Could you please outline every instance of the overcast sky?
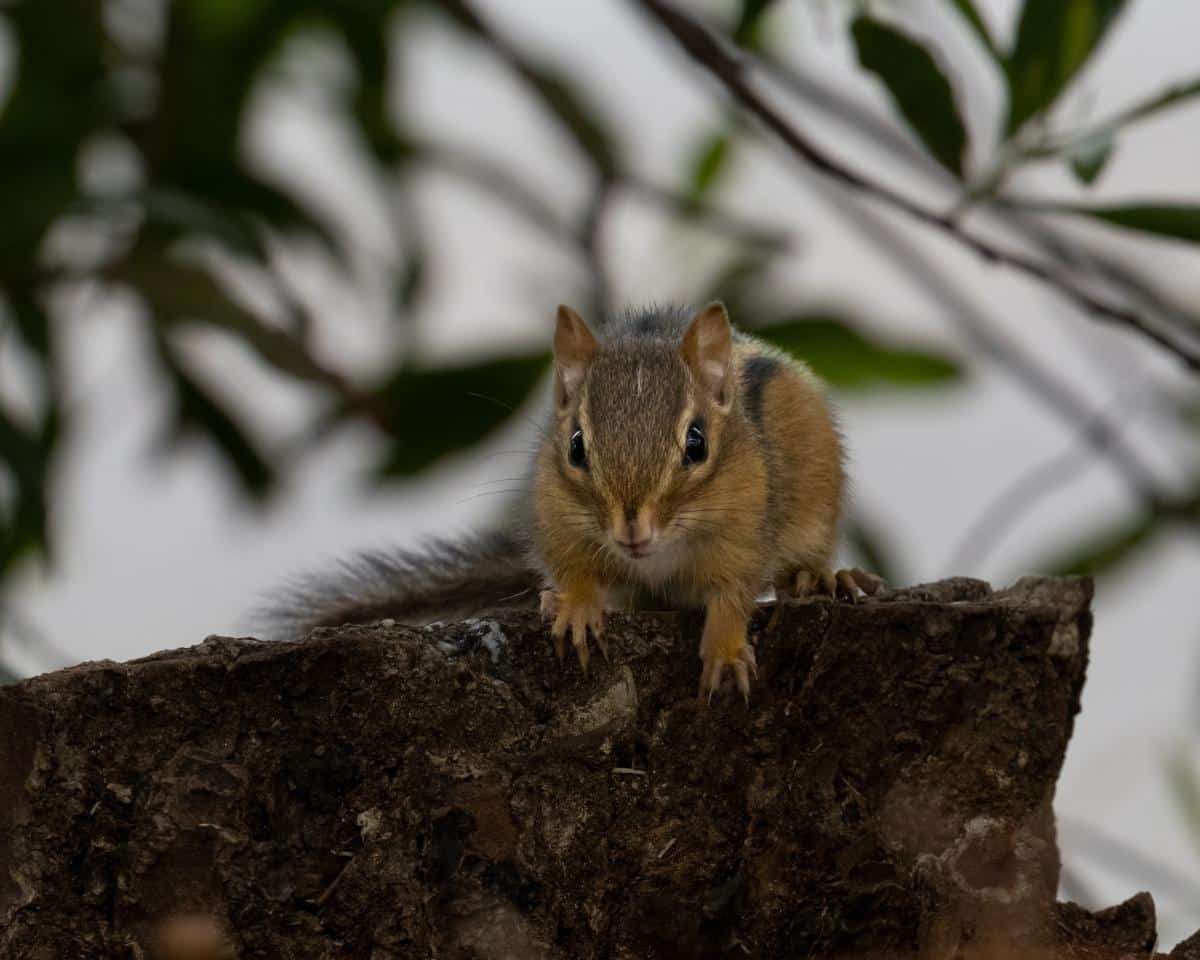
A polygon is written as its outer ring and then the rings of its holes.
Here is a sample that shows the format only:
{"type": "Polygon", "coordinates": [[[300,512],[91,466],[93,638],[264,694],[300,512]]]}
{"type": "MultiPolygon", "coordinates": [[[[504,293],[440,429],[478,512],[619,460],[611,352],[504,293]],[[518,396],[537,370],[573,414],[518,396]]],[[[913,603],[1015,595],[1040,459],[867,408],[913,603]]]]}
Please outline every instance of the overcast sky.
{"type": "MultiPolygon", "coordinates": [[[[519,475],[531,432],[519,424],[481,450],[396,489],[369,493],[361,479],[377,443],[368,435],[345,435],[315,454],[266,516],[248,513],[207,451],[193,447],[166,459],[151,457],[158,398],[127,303],[111,302],[74,318],[73,382],[79,432],[62,470],[54,571],[29,571],[15,593],[20,609],[71,658],[130,658],[240,629],[246,610],[285,576],[362,547],[401,542],[487,523],[499,480],[519,475]]],[[[975,569],[948,569],[965,532],[994,498],[1034,465],[1073,447],[1075,435],[1005,372],[974,354],[937,301],[912,285],[834,214],[826,193],[776,150],[764,145],[742,159],[720,201],[795,232],[800,248],[778,282],[818,303],[848,304],[881,333],[928,340],[972,360],[970,382],[947,392],[841,398],[857,502],[894,536],[916,581],[958,572],[1007,584],[1066,535],[1132,509],[1126,490],[1107,466],[1091,465],[1028,514],[975,569]]],[[[1103,904],[1148,887],[1157,895],[1164,946],[1200,926],[1200,899],[1170,890],[1168,879],[1108,856],[1088,828],[1113,835],[1200,890],[1200,838],[1188,832],[1167,788],[1166,762],[1183,749],[1200,765],[1198,543],[1182,536],[1157,544],[1129,574],[1100,583],[1088,686],[1057,799],[1067,866],[1103,904]]],[[[264,89],[245,136],[253,162],[328,208],[355,238],[359,275],[347,279],[302,250],[291,255],[296,282],[326,318],[321,344],[332,362],[369,370],[390,330],[386,274],[399,246],[384,186],[371,178],[318,97],[264,89]]],[[[513,37],[575,70],[624,133],[639,172],[658,183],[676,182],[689,143],[722,116],[715,94],[622,3],[613,1],[494,0],[480,4],[513,37]]],[[[581,291],[579,265],[478,193],[428,177],[418,203],[437,246],[429,313],[417,336],[422,350],[439,358],[486,351],[491,343],[547,341],[556,303],[581,291]]],[[[1116,403],[1131,440],[1168,482],[1186,474],[1185,448],[1147,407],[1135,373],[1175,382],[1175,368],[1137,339],[1080,317],[1043,289],[888,217],[981,303],[988,317],[1100,406],[1116,403]]],[[[452,34],[427,27],[405,41],[403,101],[429,130],[515,163],[551,202],[573,211],[586,200],[587,180],[563,142],[500,67],[452,34]]],[[[1196,72],[1200,6],[1162,0],[1137,0],[1061,116],[1095,118],[1196,72]]],[[[689,299],[719,249],[698,235],[667,229],[655,213],[627,202],[608,223],[606,249],[619,302],[689,299]]],[[[1192,105],[1125,135],[1096,193],[1106,198],[1165,197],[1200,199],[1200,107],[1192,105]]],[[[886,115],[878,89],[854,68],[829,4],[794,4],[780,22],[778,49],[886,115]]],[[[299,393],[270,379],[234,344],[204,338],[191,345],[193,359],[236,394],[253,400],[262,430],[294,429],[312,411],[299,393]]],[[[1200,303],[1198,257],[1178,245],[1141,246],[1180,297],[1200,303]]],[[[803,111],[795,119],[840,154],[871,169],[865,146],[803,111]]],[[[337,56],[310,44],[296,51],[291,66],[309,79],[340,70],[337,56]]],[[[1074,197],[1073,180],[1053,168],[1019,180],[1024,193],[1074,197]]],[[[985,136],[998,96],[986,80],[968,89],[974,132],[985,136]]],[[[951,5],[913,0],[905,9],[918,26],[951,5]]],[[[1015,3],[980,3],[1003,37],[1015,3]]],[[[965,32],[943,36],[950,53],[968,53],[965,32]]],[[[9,637],[12,661],[31,670],[45,667],[25,658],[9,637]]]]}

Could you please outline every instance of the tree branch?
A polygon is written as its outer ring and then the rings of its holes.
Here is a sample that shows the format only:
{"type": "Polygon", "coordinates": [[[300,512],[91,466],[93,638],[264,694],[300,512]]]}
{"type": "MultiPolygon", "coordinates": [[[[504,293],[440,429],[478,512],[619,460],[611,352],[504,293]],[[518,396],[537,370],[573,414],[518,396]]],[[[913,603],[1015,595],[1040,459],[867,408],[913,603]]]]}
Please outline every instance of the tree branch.
{"type": "MultiPolygon", "coordinates": [[[[1129,262],[1120,260],[1077,237],[1067,240],[1042,218],[1008,203],[1002,198],[981,198],[977,210],[1034,245],[1062,267],[1071,270],[1081,269],[1134,303],[1138,303],[1164,321],[1186,330],[1196,323],[1189,310],[1170,298],[1129,262]]],[[[852,131],[939,189],[961,188],[960,184],[902,133],[857,103],[841,89],[797,67],[757,51],[755,63],[767,71],[774,80],[804,102],[808,110],[819,111],[852,131]]]]}
{"type": "Polygon", "coordinates": [[[1200,371],[1200,349],[1161,330],[1136,311],[1101,298],[1079,286],[1043,262],[1014,251],[1005,250],[965,230],[952,215],[931,211],[888,186],[845,166],[812,143],[777,112],[748,84],[742,62],[734,58],[706,27],[662,0],[631,0],[664,26],[689,56],[720,81],[730,94],[749,112],[782,140],[796,156],[834,181],[899,210],[919,222],[938,229],[989,262],[1001,264],[1032,277],[1057,290],[1064,297],[1095,316],[1133,328],[1182,360],[1190,370],[1200,371]]]}
{"type": "Polygon", "coordinates": [[[1149,504],[1159,500],[1156,478],[1121,437],[1118,424],[1105,415],[1093,412],[1089,401],[993,326],[984,312],[962,294],[913,244],[905,242],[881,216],[855,196],[840,196],[836,201],[843,215],[858,228],[865,239],[879,248],[901,269],[908,273],[917,287],[941,301],[946,306],[945,316],[957,326],[976,348],[1005,367],[1053,412],[1073,429],[1077,429],[1094,450],[1107,456],[1137,496],[1149,504]]]}

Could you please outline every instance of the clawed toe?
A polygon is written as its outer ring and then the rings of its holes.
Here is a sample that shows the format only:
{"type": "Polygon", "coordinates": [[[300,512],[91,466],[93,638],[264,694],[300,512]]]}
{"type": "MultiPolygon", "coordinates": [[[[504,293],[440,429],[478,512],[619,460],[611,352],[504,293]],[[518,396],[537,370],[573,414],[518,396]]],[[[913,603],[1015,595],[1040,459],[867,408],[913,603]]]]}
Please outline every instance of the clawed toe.
{"type": "MultiPolygon", "coordinates": [[[[847,568],[835,572],[827,568],[820,571],[800,570],[778,582],[775,587],[779,603],[814,596],[823,596],[855,603],[861,595],[874,596],[886,587],[882,579],[858,568],[847,568]]],[[[777,620],[777,616],[772,616],[772,627],[777,620]]]]}
{"type": "Polygon", "coordinates": [[[608,657],[607,644],[603,636],[604,622],[604,611],[602,607],[591,604],[572,603],[566,596],[552,591],[543,591],[541,603],[543,616],[553,616],[554,620],[551,630],[556,653],[561,662],[565,657],[566,638],[569,633],[582,670],[587,673],[590,658],[588,639],[589,630],[606,661],[608,657]]]}
{"type": "Polygon", "coordinates": [[[859,595],[873,596],[884,589],[885,583],[880,577],[857,568],[849,568],[838,571],[835,577],[839,596],[856,603],[859,595]]]}
{"type": "Polygon", "coordinates": [[[758,678],[758,669],[753,648],[746,644],[731,658],[727,659],[717,656],[704,659],[698,694],[703,703],[710,704],[714,695],[720,687],[726,666],[731,667],[735,684],[748,706],[749,701],[750,681],[758,678]]]}

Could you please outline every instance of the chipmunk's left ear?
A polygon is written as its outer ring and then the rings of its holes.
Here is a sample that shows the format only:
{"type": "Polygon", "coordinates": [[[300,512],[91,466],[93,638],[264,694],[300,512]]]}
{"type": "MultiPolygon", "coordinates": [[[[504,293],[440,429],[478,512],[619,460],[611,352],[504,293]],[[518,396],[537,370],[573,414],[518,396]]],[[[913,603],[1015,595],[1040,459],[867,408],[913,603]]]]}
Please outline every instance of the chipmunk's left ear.
{"type": "Polygon", "coordinates": [[[732,334],[727,311],[721,302],[713,302],[701,309],[693,318],[681,344],[681,353],[701,388],[706,390],[720,409],[727,409],[732,405],[734,382],[732,371],[732,334]]]}
{"type": "Polygon", "coordinates": [[[567,407],[575,397],[583,380],[587,367],[598,348],[598,343],[582,317],[574,309],[561,304],[557,309],[556,326],[554,341],[555,379],[555,397],[557,405],[561,408],[567,407]]]}

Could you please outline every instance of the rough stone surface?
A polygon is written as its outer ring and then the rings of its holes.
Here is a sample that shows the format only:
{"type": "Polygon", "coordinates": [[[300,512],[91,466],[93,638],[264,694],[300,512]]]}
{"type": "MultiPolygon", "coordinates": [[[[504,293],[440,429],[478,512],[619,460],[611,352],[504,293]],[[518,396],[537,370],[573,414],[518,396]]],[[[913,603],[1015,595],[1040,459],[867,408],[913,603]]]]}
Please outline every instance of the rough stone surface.
{"type": "Polygon", "coordinates": [[[1103,948],[1145,955],[1153,943],[1153,914],[1110,918],[1053,903],[1059,875],[1051,801],[1083,687],[1090,622],[1088,581],[1029,579],[996,594],[979,581],[957,580],[900,591],[857,605],[812,601],[787,608],[773,633],[753,628],[761,673],[748,707],[728,692],[706,710],[696,702],[698,615],[646,614],[611,619],[608,663],[594,657],[590,676],[558,663],[538,617],[525,611],[419,629],[390,624],[317,631],[301,642],[274,644],[222,637],[129,663],[94,662],[0,689],[0,958],[148,957],[154,925],[173,912],[200,911],[226,924],[242,958],[598,958],[876,956],[954,957],[996,949],[1103,948]]]}

